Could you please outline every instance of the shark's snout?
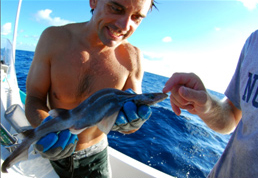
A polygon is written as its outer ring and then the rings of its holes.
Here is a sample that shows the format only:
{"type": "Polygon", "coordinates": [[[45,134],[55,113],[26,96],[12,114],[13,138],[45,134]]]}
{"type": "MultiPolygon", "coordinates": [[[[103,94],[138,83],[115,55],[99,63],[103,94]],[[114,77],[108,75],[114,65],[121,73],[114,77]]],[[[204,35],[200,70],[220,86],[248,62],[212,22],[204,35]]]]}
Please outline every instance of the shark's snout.
{"type": "Polygon", "coordinates": [[[168,95],[164,93],[145,93],[147,94],[137,95],[139,96],[135,97],[134,102],[137,104],[149,105],[153,105],[157,103],[162,101],[168,97],[168,95]]]}

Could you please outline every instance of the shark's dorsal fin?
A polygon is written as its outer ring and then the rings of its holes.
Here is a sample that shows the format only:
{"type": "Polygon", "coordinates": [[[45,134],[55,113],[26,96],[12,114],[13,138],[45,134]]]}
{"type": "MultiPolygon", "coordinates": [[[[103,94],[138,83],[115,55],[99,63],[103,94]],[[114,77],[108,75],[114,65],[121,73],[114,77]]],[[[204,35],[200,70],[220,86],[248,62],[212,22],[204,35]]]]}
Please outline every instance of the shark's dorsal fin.
{"type": "Polygon", "coordinates": [[[117,111],[118,112],[114,112],[112,115],[104,117],[97,125],[100,130],[106,134],[108,134],[112,128],[115,123],[117,117],[119,112],[117,111]]]}

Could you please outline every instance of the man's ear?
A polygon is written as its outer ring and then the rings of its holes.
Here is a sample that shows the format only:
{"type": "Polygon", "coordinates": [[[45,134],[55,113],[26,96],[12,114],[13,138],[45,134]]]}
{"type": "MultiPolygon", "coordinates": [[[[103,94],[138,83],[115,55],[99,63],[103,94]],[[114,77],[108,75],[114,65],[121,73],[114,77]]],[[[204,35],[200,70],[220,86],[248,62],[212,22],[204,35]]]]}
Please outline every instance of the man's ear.
{"type": "Polygon", "coordinates": [[[91,9],[95,9],[97,5],[98,0],[90,0],[90,5],[91,9]]]}

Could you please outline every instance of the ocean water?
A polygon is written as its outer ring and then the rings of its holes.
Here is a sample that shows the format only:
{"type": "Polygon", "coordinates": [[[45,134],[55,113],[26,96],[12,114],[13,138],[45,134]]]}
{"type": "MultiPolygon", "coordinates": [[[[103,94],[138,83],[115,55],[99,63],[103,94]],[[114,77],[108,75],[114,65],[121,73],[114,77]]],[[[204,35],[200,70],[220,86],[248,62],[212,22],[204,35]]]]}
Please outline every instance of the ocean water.
{"type": "MultiPolygon", "coordinates": [[[[117,132],[111,132],[108,136],[110,146],[146,164],[173,176],[180,178],[199,178],[206,177],[221,155],[231,135],[222,135],[215,132],[210,129],[203,123],[199,117],[191,114],[183,110],[181,116],[176,116],[171,108],[169,98],[152,107],[152,115],[148,121],[144,124],[140,130],[135,133],[129,135],[125,135],[117,132]]],[[[16,50],[16,70],[19,88],[26,93],[26,78],[35,52],[16,50]]],[[[144,93],[151,92],[160,92],[169,78],[146,72],[145,71],[142,86],[144,93]]],[[[214,91],[210,90],[208,91],[220,98],[224,98],[224,95],[214,91]]]]}

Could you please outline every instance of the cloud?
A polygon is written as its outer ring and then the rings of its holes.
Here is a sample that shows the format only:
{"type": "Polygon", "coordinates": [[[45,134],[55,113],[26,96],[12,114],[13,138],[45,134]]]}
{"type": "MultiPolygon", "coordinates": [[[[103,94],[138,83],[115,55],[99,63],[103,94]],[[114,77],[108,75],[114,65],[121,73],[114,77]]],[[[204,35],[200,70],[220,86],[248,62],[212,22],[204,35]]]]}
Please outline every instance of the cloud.
{"type": "Polygon", "coordinates": [[[17,42],[16,48],[19,49],[25,50],[28,51],[33,51],[34,52],[36,48],[36,43],[28,43],[24,42],[26,43],[22,42],[17,42]]]}
{"type": "Polygon", "coordinates": [[[172,40],[172,38],[168,36],[166,37],[165,37],[161,40],[166,43],[173,41],[172,40]]]}
{"type": "Polygon", "coordinates": [[[1,35],[9,35],[7,34],[11,33],[11,25],[12,27],[11,23],[6,23],[2,26],[1,27],[1,35]]]}
{"type": "Polygon", "coordinates": [[[187,73],[192,72],[196,74],[200,77],[207,88],[216,91],[223,93],[227,87],[235,70],[238,61],[239,53],[235,51],[241,51],[242,46],[243,42],[239,42],[239,43],[227,45],[223,45],[220,47],[213,49],[213,48],[206,51],[200,50],[186,52],[186,51],[172,51],[164,53],[158,53],[143,51],[144,57],[143,62],[142,60],[144,70],[153,73],[164,76],[169,77],[176,72],[185,72],[187,73]]]}
{"type": "Polygon", "coordinates": [[[25,30],[22,29],[18,30],[18,33],[23,33],[24,31],[25,30]]]}
{"type": "Polygon", "coordinates": [[[251,10],[255,9],[258,3],[258,0],[237,0],[241,2],[242,2],[244,6],[248,8],[250,10],[251,10]]]}
{"type": "Polygon", "coordinates": [[[35,17],[38,22],[42,22],[47,23],[47,25],[55,26],[59,26],[64,25],[70,23],[71,23],[73,22],[68,20],[62,19],[59,17],[52,17],[50,16],[52,12],[52,10],[48,9],[44,9],[46,10],[39,10],[35,15],[35,17]]]}
{"type": "Polygon", "coordinates": [[[220,31],[221,29],[222,28],[216,27],[215,26],[215,31],[220,31]]]}
{"type": "Polygon", "coordinates": [[[35,41],[38,41],[39,40],[39,36],[37,35],[23,35],[24,38],[31,39],[35,41]]]}
{"type": "Polygon", "coordinates": [[[153,52],[149,52],[143,51],[143,55],[145,59],[153,61],[157,61],[163,59],[164,56],[161,54],[153,52]]]}

